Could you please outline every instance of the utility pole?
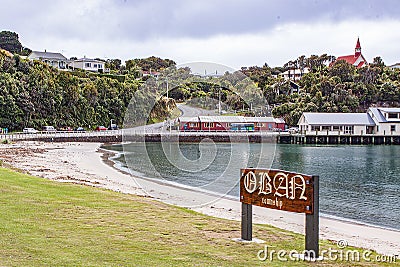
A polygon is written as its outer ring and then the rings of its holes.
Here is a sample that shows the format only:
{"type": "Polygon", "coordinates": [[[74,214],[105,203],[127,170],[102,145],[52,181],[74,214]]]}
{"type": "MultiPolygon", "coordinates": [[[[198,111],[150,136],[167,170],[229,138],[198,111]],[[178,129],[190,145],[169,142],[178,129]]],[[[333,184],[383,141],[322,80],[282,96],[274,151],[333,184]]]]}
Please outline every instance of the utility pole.
{"type": "Polygon", "coordinates": [[[219,95],[218,110],[220,116],[221,114],[221,87],[219,87],[219,95]]]}
{"type": "Polygon", "coordinates": [[[166,97],[168,98],[169,85],[168,82],[168,77],[166,77],[166,97]]]}

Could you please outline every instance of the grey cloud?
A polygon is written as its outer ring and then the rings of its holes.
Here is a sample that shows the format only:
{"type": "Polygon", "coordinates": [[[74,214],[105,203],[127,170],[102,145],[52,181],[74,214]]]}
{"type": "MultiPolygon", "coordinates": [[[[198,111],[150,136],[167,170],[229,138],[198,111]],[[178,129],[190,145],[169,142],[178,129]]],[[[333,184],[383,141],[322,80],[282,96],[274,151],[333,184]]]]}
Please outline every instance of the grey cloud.
{"type": "Polygon", "coordinates": [[[125,9],[122,4],[115,7],[123,11],[118,28],[119,33],[131,33],[134,38],[163,37],[179,37],[202,38],[220,34],[256,33],[262,31],[267,31],[277,25],[292,22],[313,22],[317,23],[322,20],[327,20],[337,22],[350,19],[361,19],[372,20],[386,18],[400,18],[399,12],[400,2],[394,0],[384,1],[349,1],[345,0],[337,1],[309,1],[305,0],[263,1],[259,0],[245,1],[167,1],[163,2],[152,0],[139,4],[134,1],[127,0],[125,9]]]}
{"type": "Polygon", "coordinates": [[[344,0],[333,1],[329,0],[294,0],[272,1],[254,0],[246,1],[224,0],[195,0],[191,1],[177,0],[164,1],[160,0],[108,0],[90,1],[78,0],[64,1],[44,0],[40,1],[0,0],[1,6],[6,6],[9,12],[3,13],[0,19],[0,24],[31,38],[36,37],[45,37],[100,41],[105,39],[114,41],[125,40],[138,42],[156,38],[188,38],[201,39],[221,34],[228,34],[254,33],[265,32],[280,24],[291,23],[317,23],[321,21],[332,21],[337,22],[350,19],[379,20],[385,18],[400,19],[400,2],[395,0],[356,0],[352,1],[344,0]]]}

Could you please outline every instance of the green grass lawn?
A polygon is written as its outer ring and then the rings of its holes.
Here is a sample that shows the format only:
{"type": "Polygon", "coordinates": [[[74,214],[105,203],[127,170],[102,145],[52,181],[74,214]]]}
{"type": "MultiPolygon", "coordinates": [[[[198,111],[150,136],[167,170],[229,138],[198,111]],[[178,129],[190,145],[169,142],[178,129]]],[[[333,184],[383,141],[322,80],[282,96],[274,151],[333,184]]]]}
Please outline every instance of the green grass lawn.
{"type": "MultiPolygon", "coordinates": [[[[376,263],[352,263],[340,261],[316,263],[268,261],[264,262],[257,259],[257,252],[264,248],[264,244],[246,244],[234,242],[231,238],[240,237],[240,222],[219,219],[199,214],[189,210],[164,204],[151,199],[118,193],[106,190],[71,184],[63,184],[15,172],[8,169],[0,168],[0,266],[254,266],[376,266],[376,263]]],[[[300,251],[304,249],[304,236],[263,225],[255,225],[253,229],[255,237],[265,240],[267,244],[277,250],[282,249],[290,250],[295,249],[300,251]]],[[[335,244],[323,240],[321,249],[330,247],[336,248],[335,244]]]]}

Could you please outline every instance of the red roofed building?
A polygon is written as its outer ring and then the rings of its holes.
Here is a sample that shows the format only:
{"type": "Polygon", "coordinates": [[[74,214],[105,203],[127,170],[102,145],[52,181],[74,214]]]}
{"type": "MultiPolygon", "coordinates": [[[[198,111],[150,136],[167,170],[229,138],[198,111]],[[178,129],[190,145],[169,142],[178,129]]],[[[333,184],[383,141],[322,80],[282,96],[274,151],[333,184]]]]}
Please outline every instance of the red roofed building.
{"type": "Polygon", "coordinates": [[[364,57],[361,52],[361,47],[360,42],[358,37],[357,41],[354,55],[340,56],[336,59],[336,61],[340,60],[344,60],[349,64],[353,65],[358,68],[360,68],[366,65],[367,63],[366,59],[364,57]]]}

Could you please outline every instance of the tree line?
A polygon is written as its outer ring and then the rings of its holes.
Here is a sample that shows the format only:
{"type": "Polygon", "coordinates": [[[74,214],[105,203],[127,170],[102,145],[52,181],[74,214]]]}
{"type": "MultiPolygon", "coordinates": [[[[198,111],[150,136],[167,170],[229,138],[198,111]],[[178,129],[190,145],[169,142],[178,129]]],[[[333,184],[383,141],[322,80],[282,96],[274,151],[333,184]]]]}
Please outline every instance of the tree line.
{"type": "Polygon", "coordinates": [[[320,56],[313,55],[308,58],[302,56],[285,64],[283,68],[271,68],[267,65],[260,67],[243,68],[242,71],[252,79],[263,91],[264,96],[271,107],[273,115],[277,117],[283,117],[288,125],[295,126],[303,112],[364,112],[371,106],[400,107],[400,70],[388,68],[380,57],[374,57],[373,62],[362,68],[357,68],[342,60],[335,61],[335,57],[324,54],[320,56]],[[303,75],[301,79],[295,82],[300,86],[299,92],[293,93],[291,82],[285,80],[277,74],[287,70],[293,70],[294,68],[301,69],[309,68],[310,72],[303,75]]]}
{"type": "MultiPolygon", "coordinates": [[[[201,80],[195,79],[188,68],[176,69],[176,63],[172,60],[155,57],[127,60],[123,66],[120,59],[104,59],[106,67],[111,69],[110,74],[97,74],[78,70],[70,72],[59,71],[42,62],[25,60],[18,56],[30,51],[19,43],[17,34],[3,30],[0,34],[0,47],[13,52],[15,56],[11,56],[4,51],[0,52],[0,127],[6,127],[12,130],[28,127],[40,128],[44,125],[48,125],[92,128],[97,125],[107,125],[112,118],[117,124],[122,125],[124,116],[131,100],[134,95],[142,99],[141,103],[160,97],[166,91],[165,76],[176,83],[169,86],[169,97],[177,101],[186,101],[205,108],[215,109],[218,104],[214,101],[219,99],[229,108],[234,110],[247,109],[247,115],[264,115],[269,113],[266,109],[270,108],[274,117],[283,117],[288,125],[295,125],[303,112],[365,112],[371,105],[400,107],[400,71],[386,66],[380,57],[375,57],[373,62],[362,68],[357,68],[326,54],[307,57],[303,55],[279,67],[260,66],[243,67],[239,72],[248,77],[247,82],[239,75],[227,73],[220,78],[209,77],[201,80]],[[162,91],[146,90],[139,90],[149,77],[143,72],[161,72],[157,87],[162,91]],[[297,69],[304,74],[300,80],[295,82],[300,88],[299,92],[293,92],[293,83],[284,79],[279,75],[285,71],[297,69]],[[251,110],[256,106],[261,107],[258,112],[251,110]],[[310,71],[304,75],[306,68],[310,71]]],[[[149,121],[158,121],[168,116],[168,112],[175,104],[164,99],[151,113],[153,117],[149,121]]],[[[138,116],[146,115],[146,108],[138,103],[136,112],[138,116]]]]}
{"type": "Polygon", "coordinates": [[[6,127],[12,130],[19,130],[25,127],[32,127],[40,129],[43,125],[53,125],[57,127],[78,127],[92,128],[98,125],[109,125],[111,118],[118,124],[122,125],[125,111],[134,93],[140,85],[140,81],[133,79],[127,79],[122,83],[115,79],[93,75],[86,77],[80,77],[69,72],[59,71],[42,62],[23,60],[17,55],[10,57],[0,51],[0,127],[6,127]]]}

